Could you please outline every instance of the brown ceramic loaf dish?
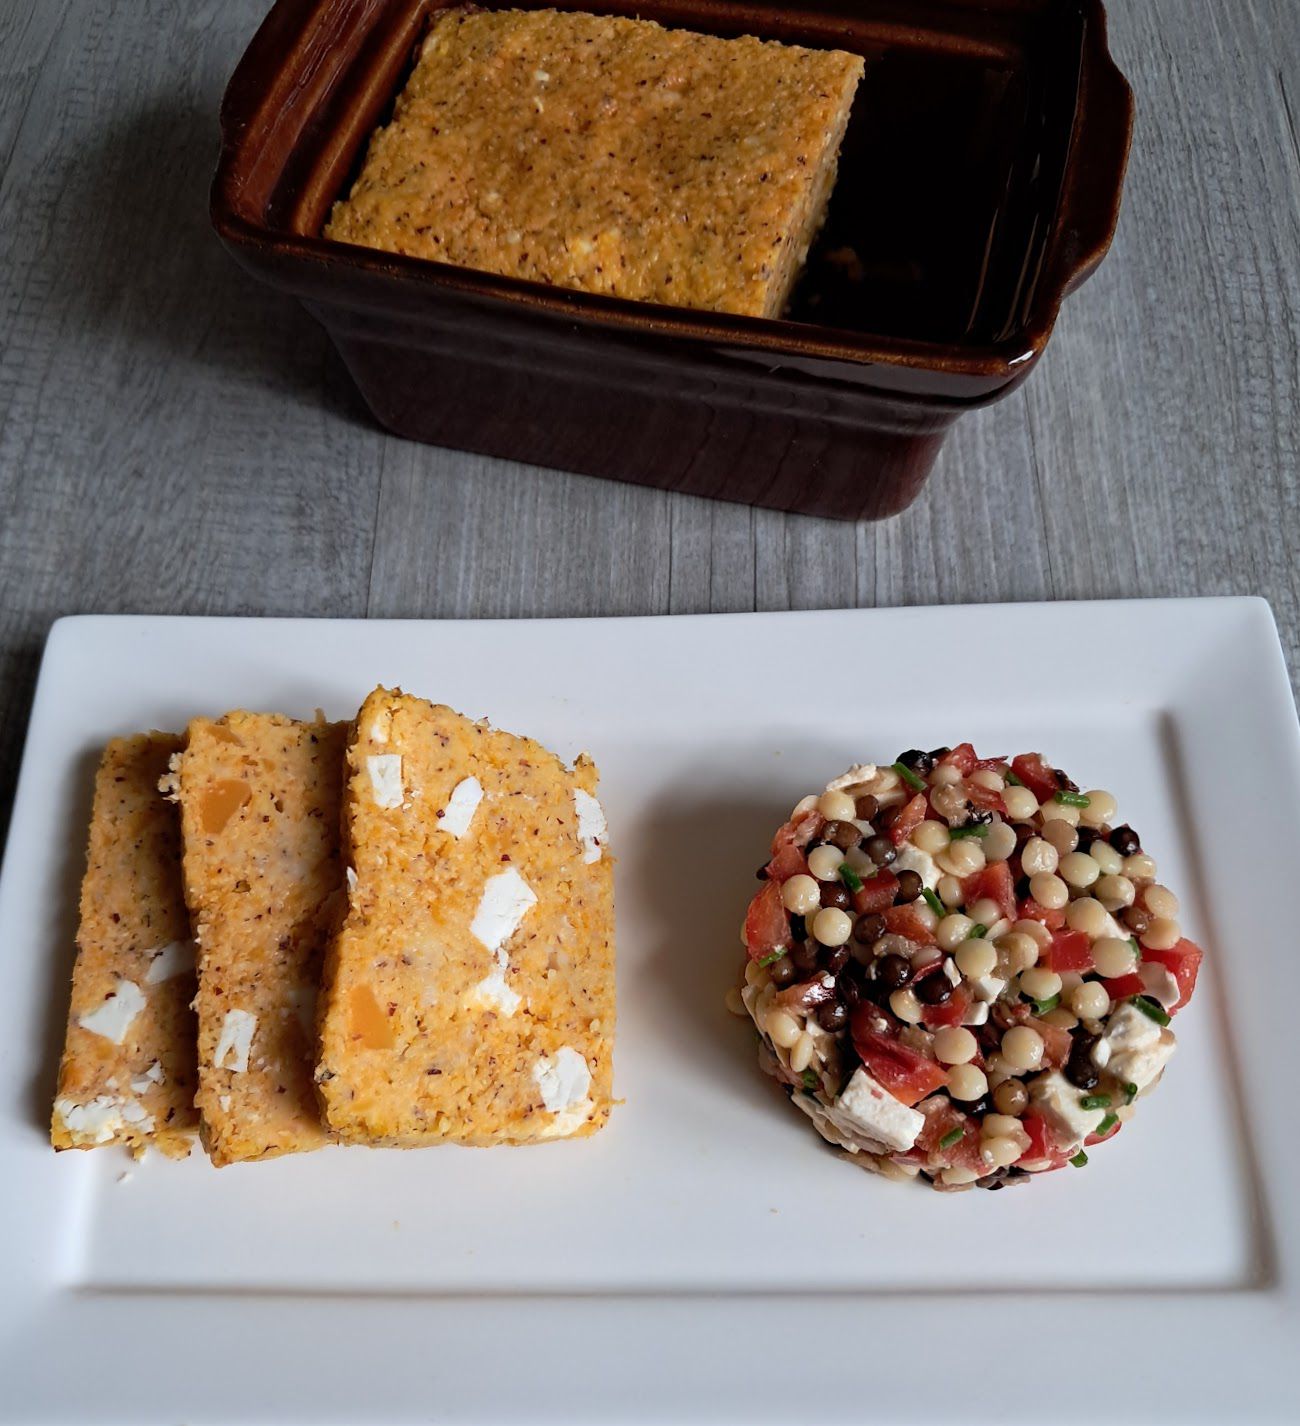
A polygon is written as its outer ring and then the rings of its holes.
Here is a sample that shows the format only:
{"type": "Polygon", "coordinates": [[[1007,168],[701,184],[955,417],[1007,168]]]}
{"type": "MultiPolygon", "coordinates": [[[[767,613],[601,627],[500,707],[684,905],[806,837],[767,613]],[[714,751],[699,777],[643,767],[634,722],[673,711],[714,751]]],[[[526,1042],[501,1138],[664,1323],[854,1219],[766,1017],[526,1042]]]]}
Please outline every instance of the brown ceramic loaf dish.
{"type": "Polygon", "coordinates": [[[637,300],[763,317],[781,316],[824,215],[862,61],[857,55],[664,28],[650,21],[562,12],[455,8],[436,13],[390,123],[376,130],[350,196],[336,205],[324,231],[329,238],[527,280],[637,300]]]}
{"type": "Polygon", "coordinates": [[[1044,352],[1062,300],[1101,262],[1115,229],[1133,114],[1131,92],[1109,56],[1102,0],[807,0],[777,5],[688,0],[583,5],[580,9],[728,39],[750,36],[819,51],[845,51],[864,60],[826,218],[784,317],[754,316],[635,301],[333,240],[321,234],[333,208],[360,176],[372,132],[389,122],[431,18],[446,7],[433,0],[277,0],[231,80],[222,108],[223,149],[212,192],[212,219],[223,242],[249,271],[301,300],[327,328],[377,421],[407,438],[680,491],[841,518],[881,518],[904,508],[917,494],[952,423],[964,412],[1014,391],[1044,352]]]}

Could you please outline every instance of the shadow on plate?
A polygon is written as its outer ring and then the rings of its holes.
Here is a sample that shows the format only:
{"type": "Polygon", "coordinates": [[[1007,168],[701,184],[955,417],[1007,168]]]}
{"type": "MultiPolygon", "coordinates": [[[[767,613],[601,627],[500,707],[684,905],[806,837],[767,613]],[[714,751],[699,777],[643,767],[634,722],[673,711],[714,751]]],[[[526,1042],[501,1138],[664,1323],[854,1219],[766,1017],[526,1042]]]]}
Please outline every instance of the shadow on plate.
{"type": "Polygon", "coordinates": [[[776,821],[773,799],[725,804],[691,798],[685,789],[652,805],[645,814],[646,829],[639,841],[644,854],[631,857],[619,889],[628,896],[627,919],[652,928],[653,948],[645,970],[621,991],[653,1009],[659,1051],[687,1060],[699,1075],[724,1082],[751,1100],[783,1095],[758,1069],[754,1026],[730,1013],[724,1004],[727,989],[738,982],[744,955],[738,932],[776,821]]]}

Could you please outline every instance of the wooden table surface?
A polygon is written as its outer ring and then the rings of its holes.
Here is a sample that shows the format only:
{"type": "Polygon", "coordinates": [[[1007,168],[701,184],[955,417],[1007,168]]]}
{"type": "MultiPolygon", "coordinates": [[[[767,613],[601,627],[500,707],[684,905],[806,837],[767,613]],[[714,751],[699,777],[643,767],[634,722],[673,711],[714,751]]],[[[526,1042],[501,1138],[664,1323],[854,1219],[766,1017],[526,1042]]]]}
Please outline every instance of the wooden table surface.
{"type": "MultiPolygon", "coordinates": [[[[959,423],[921,500],[895,521],[856,527],[720,504],[431,449],[386,436],[370,422],[322,331],[293,303],[269,294],[235,268],[209,232],[206,207],[221,90],[264,11],[264,0],[17,0],[0,8],[0,825],[6,821],[42,643],[56,616],[87,611],[425,617],[587,615],[1239,593],[1264,594],[1274,605],[1293,675],[1300,669],[1300,478],[1300,0],[1111,0],[1112,45],[1137,94],[1139,119],[1124,211],[1114,250],[1096,277],[1068,302],[1047,356],[1019,394],[959,423]]],[[[1078,651],[1094,659],[1142,659],[1141,624],[1127,649],[1078,651]]]]}

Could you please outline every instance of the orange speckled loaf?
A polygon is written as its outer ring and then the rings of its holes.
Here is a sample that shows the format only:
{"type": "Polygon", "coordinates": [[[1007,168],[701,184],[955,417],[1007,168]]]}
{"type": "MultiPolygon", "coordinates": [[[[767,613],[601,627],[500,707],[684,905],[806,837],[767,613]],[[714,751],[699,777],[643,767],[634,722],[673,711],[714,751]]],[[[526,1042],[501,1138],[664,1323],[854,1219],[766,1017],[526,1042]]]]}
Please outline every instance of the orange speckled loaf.
{"type": "Polygon", "coordinates": [[[347,748],[344,856],[350,858],[347,917],[326,959],[317,1081],[328,1122],[343,1140],[394,1145],[519,1143],[595,1132],[607,1120],[612,1096],[612,1045],[615,1019],[613,879],[603,816],[595,797],[597,768],[583,756],[572,770],[540,745],[399,692],[378,689],[362,705],[347,748]]]}
{"type": "Polygon", "coordinates": [[[137,1155],[151,1144],[172,1158],[188,1154],[197,1124],[195,1080],[194,954],[181,880],[179,817],[157,787],[181,741],[173,734],[153,733],[111,741],[105,750],[96,777],[87,866],[82,886],[72,997],[51,1128],[54,1148],[89,1148],[115,1143],[129,1146],[137,1155]]]}
{"type": "Polygon", "coordinates": [[[331,239],[590,292],[737,314],[780,315],[821,222],[835,178],[839,148],[864,61],[844,51],[807,49],[748,37],[724,39],[637,20],[552,11],[483,11],[453,7],[437,14],[390,124],[376,132],[351,194],[335,206],[324,232],[331,239]]]}
{"type": "Polygon", "coordinates": [[[202,1139],[215,1165],[317,1148],[327,1141],[312,1082],[315,1006],[324,948],[340,908],[339,816],[345,724],[301,723],[284,716],[233,712],[215,721],[194,719],[169,782],[182,813],[184,879],[198,944],[199,1093],[202,1139]]]}

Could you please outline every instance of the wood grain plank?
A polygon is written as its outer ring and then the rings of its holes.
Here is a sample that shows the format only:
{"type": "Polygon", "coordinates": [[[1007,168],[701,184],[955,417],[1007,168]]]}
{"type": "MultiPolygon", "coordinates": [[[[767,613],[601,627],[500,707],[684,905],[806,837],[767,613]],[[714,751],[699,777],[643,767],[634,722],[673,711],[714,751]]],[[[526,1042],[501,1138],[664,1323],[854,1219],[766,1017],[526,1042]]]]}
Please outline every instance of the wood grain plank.
{"type": "Polygon", "coordinates": [[[1049,380],[1032,379],[1026,388],[1030,425],[1041,465],[1054,590],[1059,597],[1264,593],[1276,609],[1293,674],[1300,668],[1300,589],[1294,556],[1300,523],[1295,413],[1300,406],[1300,179],[1273,64],[1282,12],[1267,16],[1250,6],[1188,7],[1179,0],[1144,0],[1112,7],[1114,46],[1138,93],[1139,117],[1124,211],[1114,253],[1091,284],[1067,304],[1049,354],[1055,365],[1049,380]]]}
{"type": "Polygon", "coordinates": [[[5,271],[0,398],[0,806],[7,807],[39,644],[52,618],[66,612],[131,610],[361,615],[365,608],[378,480],[377,446],[322,332],[292,303],[269,297],[222,252],[207,224],[206,197],[216,146],[215,114],[225,80],[260,13],[259,5],[88,2],[53,41],[13,146],[0,207],[0,270],[5,271]]]}
{"type": "Polygon", "coordinates": [[[516,617],[661,612],[667,608],[669,579],[667,497],[662,492],[387,439],[367,611],[374,617],[516,617]]]}

